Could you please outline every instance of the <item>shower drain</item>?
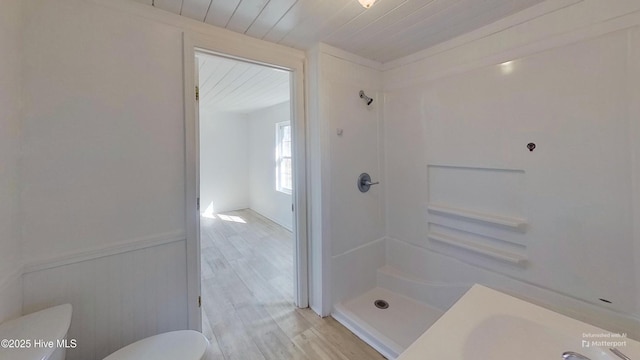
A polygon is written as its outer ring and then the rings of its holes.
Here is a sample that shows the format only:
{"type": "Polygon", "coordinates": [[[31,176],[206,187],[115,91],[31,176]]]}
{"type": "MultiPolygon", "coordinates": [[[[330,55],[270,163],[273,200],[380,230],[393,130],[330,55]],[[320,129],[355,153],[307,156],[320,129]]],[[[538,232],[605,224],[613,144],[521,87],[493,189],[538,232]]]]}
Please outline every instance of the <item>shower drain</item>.
{"type": "Polygon", "coordinates": [[[374,303],[375,306],[380,309],[386,309],[389,307],[389,303],[387,301],[379,299],[380,300],[375,300],[374,303]]]}

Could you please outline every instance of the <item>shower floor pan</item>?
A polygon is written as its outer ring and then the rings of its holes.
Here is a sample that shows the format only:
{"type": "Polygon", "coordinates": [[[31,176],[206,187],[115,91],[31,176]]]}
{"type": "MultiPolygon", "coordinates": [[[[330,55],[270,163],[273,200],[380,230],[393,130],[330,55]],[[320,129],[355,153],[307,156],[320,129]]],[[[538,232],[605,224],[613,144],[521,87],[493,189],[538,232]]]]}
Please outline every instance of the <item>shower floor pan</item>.
{"type": "Polygon", "coordinates": [[[332,316],[346,327],[373,347],[388,359],[394,359],[430,327],[444,312],[428,305],[380,287],[377,287],[355,298],[344,301],[336,305],[332,316]],[[385,309],[379,309],[374,304],[376,300],[384,300],[389,303],[389,307],[385,309]]]}

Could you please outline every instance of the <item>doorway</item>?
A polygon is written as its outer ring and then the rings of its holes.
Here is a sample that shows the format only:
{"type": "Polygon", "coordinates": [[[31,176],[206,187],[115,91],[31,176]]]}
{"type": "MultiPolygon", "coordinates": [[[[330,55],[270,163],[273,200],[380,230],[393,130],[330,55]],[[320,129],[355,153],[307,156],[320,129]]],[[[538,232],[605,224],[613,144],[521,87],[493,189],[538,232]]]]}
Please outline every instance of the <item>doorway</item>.
{"type": "MultiPolygon", "coordinates": [[[[185,113],[186,159],[187,285],[189,305],[189,329],[202,330],[202,310],[207,302],[216,303],[219,299],[214,296],[227,291],[232,285],[214,292],[205,290],[201,281],[219,266],[234,269],[239,283],[248,288],[249,283],[267,285],[276,290],[275,296],[292,306],[304,308],[308,306],[307,214],[305,156],[305,132],[303,94],[303,59],[278,58],[262,61],[263,54],[247,52],[240,57],[207,50],[220,46],[202,38],[193,39],[185,36],[185,113]],[[207,151],[211,157],[223,163],[202,165],[202,151],[207,151]],[[201,255],[220,254],[227,263],[222,263],[219,256],[204,260],[201,255]],[[201,188],[202,179],[211,184],[212,174],[215,187],[201,188]],[[201,223],[209,227],[215,221],[216,225],[201,233],[201,223]],[[207,124],[202,115],[220,121],[207,124]],[[205,132],[219,136],[208,140],[204,140],[205,132]],[[202,251],[216,244],[219,249],[202,251]],[[201,115],[201,104],[208,106],[201,115]],[[262,241],[266,237],[273,238],[273,242],[262,241]],[[210,149],[212,144],[226,146],[210,149]],[[265,260],[270,263],[259,263],[256,259],[265,260]],[[274,246],[261,248],[266,243],[274,246]],[[250,257],[239,258],[239,253],[250,257]],[[201,64],[203,58],[209,65],[201,64]],[[244,188],[244,195],[237,190],[244,188]],[[273,269],[280,265],[280,272],[273,269]]],[[[258,293],[257,289],[251,289],[249,293],[258,293]]]]}
{"type": "Polygon", "coordinates": [[[293,194],[295,190],[293,175],[295,171],[292,154],[291,75],[289,71],[203,52],[196,52],[198,87],[200,229],[203,331],[215,331],[216,327],[210,325],[248,304],[266,307],[289,303],[296,304],[295,257],[295,246],[293,194]]]}

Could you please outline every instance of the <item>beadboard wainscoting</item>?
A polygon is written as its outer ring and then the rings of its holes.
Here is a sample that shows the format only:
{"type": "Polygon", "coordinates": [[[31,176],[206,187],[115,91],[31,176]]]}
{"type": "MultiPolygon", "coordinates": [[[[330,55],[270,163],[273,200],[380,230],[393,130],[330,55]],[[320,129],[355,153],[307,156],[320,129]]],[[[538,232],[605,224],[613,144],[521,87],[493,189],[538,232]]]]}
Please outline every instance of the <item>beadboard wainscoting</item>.
{"type": "Polygon", "coordinates": [[[13,318],[21,315],[22,301],[21,294],[22,296],[22,267],[18,267],[16,270],[8,274],[0,279],[0,322],[13,318]]]}
{"type": "Polygon", "coordinates": [[[176,232],[147,237],[111,246],[26,265],[23,277],[23,313],[28,313],[58,304],[69,303],[73,306],[73,315],[68,338],[77,340],[77,348],[67,351],[67,360],[99,360],[120,348],[140,339],[162,332],[187,328],[186,242],[184,232],[176,232]]]}

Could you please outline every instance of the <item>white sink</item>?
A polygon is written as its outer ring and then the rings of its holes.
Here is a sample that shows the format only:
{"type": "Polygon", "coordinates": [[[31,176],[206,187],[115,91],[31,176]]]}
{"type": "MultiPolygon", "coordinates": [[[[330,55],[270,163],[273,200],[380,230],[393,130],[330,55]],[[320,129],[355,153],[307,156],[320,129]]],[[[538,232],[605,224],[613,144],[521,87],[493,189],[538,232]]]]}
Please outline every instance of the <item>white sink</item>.
{"type": "Polygon", "coordinates": [[[397,360],[419,360],[430,359],[453,360],[562,360],[565,352],[575,352],[593,360],[621,360],[608,349],[614,347],[632,359],[640,359],[640,343],[631,339],[626,338],[624,334],[613,333],[480,285],[475,285],[433,325],[399,356],[397,360]]]}
{"type": "Polygon", "coordinates": [[[562,359],[562,354],[568,351],[576,352],[593,360],[603,360],[618,359],[609,354],[607,348],[592,346],[589,340],[568,335],[550,327],[520,317],[500,314],[502,315],[493,315],[479,323],[468,335],[464,344],[463,355],[465,359],[504,359],[506,354],[511,355],[510,359],[528,360],[551,359],[562,359]]]}

